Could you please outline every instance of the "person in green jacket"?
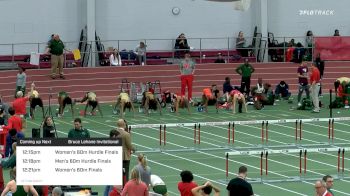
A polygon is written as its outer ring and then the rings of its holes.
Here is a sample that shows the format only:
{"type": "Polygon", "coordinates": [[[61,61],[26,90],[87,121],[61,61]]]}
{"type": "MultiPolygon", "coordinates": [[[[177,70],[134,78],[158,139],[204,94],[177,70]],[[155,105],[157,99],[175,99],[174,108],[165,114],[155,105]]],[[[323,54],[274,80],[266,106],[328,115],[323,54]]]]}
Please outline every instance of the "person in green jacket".
{"type": "Polygon", "coordinates": [[[68,138],[75,139],[79,139],[90,138],[90,134],[88,130],[82,127],[81,120],[80,118],[76,118],[74,121],[74,128],[70,130],[68,134],[68,138]]]}
{"type": "Polygon", "coordinates": [[[15,141],[12,145],[13,154],[7,159],[3,160],[1,163],[1,167],[4,168],[11,168],[11,169],[15,167],[16,165],[16,147],[17,143],[15,141]]]}
{"type": "Polygon", "coordinates": [[[250,88],[251,76],[252,74],[255,70],[251,64],[249,64],[247,57],[244,61],[244,64],[242,64],[236,68],[236,72],[240,75],[242,76],[241,83],[241,90],[240,88],[241,93],[245,93],[246,96],[249,96],[250,88]]]}

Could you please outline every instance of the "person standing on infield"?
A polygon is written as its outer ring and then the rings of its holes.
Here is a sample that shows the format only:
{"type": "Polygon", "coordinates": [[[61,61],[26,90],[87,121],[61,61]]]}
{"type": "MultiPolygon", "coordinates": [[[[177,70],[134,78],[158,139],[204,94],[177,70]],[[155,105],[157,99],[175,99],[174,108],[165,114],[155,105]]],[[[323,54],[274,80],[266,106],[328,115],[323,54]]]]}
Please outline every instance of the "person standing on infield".
{"type": "Polygon", "coordinates": [[[229,196],[250,196],[254,195],[253,190],[251,184],[246,181],[247,175],[247,169],[245,166],[241,166],[239,169],[238,177],[235,178],[231,180],[230,181],[227,187],[228,193],[229,196]]]}
{"type": "Polygon", "coordinates": [[[319,113],[320,111],[319,97],[320,85],[320,73],[318,69],[314,63],[312,63],[311,66],[310,82],[311,84],[310,88],[312,101],[313,101],[314,109],[312,112],[315,113],[319,113]]]}
{"type": "Polygon", "coordinates": [[[238,67],[236,68],[236,72],[240,75],[242,76],[241,81],[241,87],[240,91],[245,94],[246,98],[247,97],[249,96],[250,88],[251,78],[252,72],[253,74],[255,70],[254,68],[249,62],[247,58],[244,60],[244,64],[242,64],[238,67]]]}
{"type": "Polygon", "coordinates": [[[184,60],[181,61],[179,65],[181,74],[181,96],[185,96],[185,90],[187,85],[188,91],[188,99],[191,104],[192,102],[192,85],[194,77],[195,66],[195,62],[191,59],[191,57],[189,53],[186,53],[185,56],[184,60]]]}

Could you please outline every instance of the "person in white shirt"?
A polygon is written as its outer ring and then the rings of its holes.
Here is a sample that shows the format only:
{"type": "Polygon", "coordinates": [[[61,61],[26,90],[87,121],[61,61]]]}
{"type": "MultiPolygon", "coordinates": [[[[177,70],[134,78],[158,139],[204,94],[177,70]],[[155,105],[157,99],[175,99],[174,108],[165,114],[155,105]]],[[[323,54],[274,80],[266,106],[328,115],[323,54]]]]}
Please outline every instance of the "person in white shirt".
{"type": "Polygon", "coordinates": [[[110,66],[121,66],[122,64],[121,58],[119,53],[118,49],[113,49],[113,53],[111,54],[109,58],[110,62],[110,66]]]}
{"type": "Polygon", "coordinates": [[[155,175],[151,175],[151,185],[154,192],[161,195],[165,196],[169,195],[167,193],[167,188],[164,182],[159,176],[155,175]]]}

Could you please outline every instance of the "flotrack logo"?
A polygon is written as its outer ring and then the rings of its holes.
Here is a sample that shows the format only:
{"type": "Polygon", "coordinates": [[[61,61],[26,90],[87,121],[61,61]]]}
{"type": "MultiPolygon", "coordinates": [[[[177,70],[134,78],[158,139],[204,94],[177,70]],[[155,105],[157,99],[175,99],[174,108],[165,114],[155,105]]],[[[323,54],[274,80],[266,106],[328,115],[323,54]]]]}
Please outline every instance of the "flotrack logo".
{"type": "Polygon", "coordinates": [[[309,16],[331,16],[335,15],[335,11],[333,10],[323,10],[315,9],[313,10],[305,9],[303,10],[299,10],[299,15],[304,16],[304,15],[309,16]]]}

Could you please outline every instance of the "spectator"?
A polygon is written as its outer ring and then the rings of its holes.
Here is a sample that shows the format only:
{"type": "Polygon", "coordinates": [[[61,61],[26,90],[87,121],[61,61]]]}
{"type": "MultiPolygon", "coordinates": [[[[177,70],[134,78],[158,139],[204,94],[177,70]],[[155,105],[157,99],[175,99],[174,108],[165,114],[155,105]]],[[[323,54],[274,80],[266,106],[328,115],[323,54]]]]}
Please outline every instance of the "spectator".
{"type": "Polygon", "coordinates": [[[226,102],[227,102],[229,98],[229,94],[233,89],[233,88],[230,82],[230,78],[229,77],[225,77],[225,82],[223,84],[223,93],[225,94],[226,98],[226,102]]]}
{"type": "MultiPolygon", "coordinates": [[[[322,59],[321,61],[320,53],[318,53],[314,62],[315,63],[317,68],[318,68],[320,72],[320,77],[322,81],[323,78],[324,71],[325,65],[325,63],[322,59]]],[[[319,95],[322,96],[322,84],[320,84],[320,88],[319,95]]]]}
{"type": "Polygon", "coordinates": [[[135,52],[138,58],[138,61],[139,65],[146,65],[146,50],[147,44],[146,46],[144,42],[140,42],[138,46],[136,47],[135,52]]]}
{"type": "Polygon", "coordinates": [[[246,57],[248,56],[248,52],[247,48],[246,50],[244,46],[246,41],[245,39],[242,31],[240,31],[237,38],[236,39],[236,48],[239,53],[242,57],[246,57]]]}
{"type": "Polygon", "coordinates": [[[47,116],[44,121],[43,128],[43,138],[55,138],[56,136],[55,126],[54,126],[52,118],[53,117],[47,116]]]}
{"type": "Polygon", "coordinates": [[[151,185],[154,192],[161,195],[165,196],[169,195],[167,193],[167,188],[164,182],[159,176],[155,175],[151,175],[151,185]]]}
{"type": "Polygon", "coordinates": [[[1,126],[5,125],[5,121],[6,121],[5,117],[4,110],[3,108],[0,108],[0,126],[1,126]]]}
{"type": "Polygon", "coordinates": [[[53,36],[53,38],[49,43],[46,53],[50,53],[51,55],[51,64],[52,68],[51,73],[51,78],[54,79],[56,78],[57,70],[58,67],[58,73],[60,78],[65,79],[64,75],[63,74],[63,70],[64,58],[63,54],[65,49],[65,46],[57,33],[53,36]]]}
{"type": "Polygon", "coordinates": [[[188,93],[188,99],[191,104],[192,102],[192,85],[194,77],[195,67],[195,63],[191,58],[190,54],[186,52],[184,60],[181,61],[179,65],[180,69],[181,77],[181,96],[185,96],[185,91],[187,85],[188,93]]]}
{"type": "Polygon", "coordinates": [[[294,48],[292,44],[293,43],[288,43],[288,47],[286,51],[286,62],[292,62],[293,58],[294,48]]]}
{"type": "Polygon", "coordinates": [[[218,56],[214,63],[226,63],[226,62],[221,53],[218,53],[218,56]]]}
{"type": "Polygon", "coordinates": [[[320,111],[319,97],[320,83],[320,73],[318,69],[314,63],[312,63],[311,66],[311,71],[310,78],[311,88],[310,86],[311,95],[314,107],[313,113],[319,113],[320,111]]]}
{"type": "Polygon", "coordinates": [[[326,187],[326,183],[320,180],[317,180],[315,184],[315,188],[316,194],[318,196],[334,196],[329,192],[327,191],[326,187]]]}
{"type": "Polygon", "coordinates": [[[52,194],[50,195],[55,196],[62,196],[63,193],[61,188],[59,187],[55,187],[54,189],[53,187],[52,194]]]}
{"type": "Polygon", "coordinates": [[[148,187],[145,183],[141,181],[139,172],[138,171],[135,167],[131,172],[131,179],[126,183],[121,195],[124,196],[147,196],[149,195],[148,191],[148,187]]]}
{"type": "Polygon", "coordinates": [[[17,132],[17,130],[15,129],[10,129],[9,134],[7,134],[6,138],[6,142],[5,157],[7,157],[13,154],[14,152],[12,148],[12,144],[16,142],[17,142],[18,139],[22,139],[24,138],[24,134],[21,132],[17,132]]]}
{"type": "Polygon", "coordinates": [[[297,48],[294,49],[293,54],[293,61],[296,63],[301,63],[303,61],[305,53],[305,50],[300,42],[297,43],[297,48]]]}
{"type": "Polygon", "coordinates": [[[11,169],[15,167],[16,165],[16,148],[17,142],[13,142],[15,143],[12,143],[12,152],[13,152],[9,159],[5,160],[4,159],[1,163],[1,167],[4,168],[11,168],[11,169]]]}
{"type": "Polygon", "coordinates": [[[19,72],[17,73],[16,86],[15,99],[18,91],[22,91],[23,94],[25,94],[26,88],[26,76],[25,69],[21,67],[19,67],[19,72]]]}
{"type": "Polygon", "coordinates": [[[43,118],[45,118],[43,102],[38,92],[35,88],[35,84],[33,82],[32,85],[32,89],[29,100],[30,104],[30,115],[33,120],[34,120],[34,113],[36,106],[37,106],[41,107],[42,113],[43,118]]]}
{"type": "Polygon", "coordinates": [[[310,95],[308,81],[308,67],[307,67],[305,62],[302,62],[298,68],[297,70],[298,76],[299,87],[298,92],[298,105],[299,107],[302,106],[301,101],[300,103],[302,94],[305,90],[305,92],[308,100],[310,97],[310,95]]]}
{"type": "Polygon", "coordinates": [[[30,192],[33,196],[39,196],[37,192],[33,186],[31,185],[17,185],[16,180],[16,167],[12,169],[10,173],[12,178],[12,180],[8,182],[4,190],[2,191],[1,196],[4,196],[8,194],[9,192],[13,194],[14,195],[26,195],[30,192]]]}
{"type": "Polygon", "coordinates": [[[289,43],[292,47],[294,47],[298,44],[296,44],[294,39],[291,39],[289,43]]]}
{"type": "Polygon", "coordinates": [[[339,30],[337,29],[335,29],[334,34],[334,36],[340,36],[339,30]]]}
{"type": "Polygon", "coordinates": [[[308,56],[309,55],[311,56],[312,55],[313,39],[313,35],[312,31],[308,30],[310,31],[307,31],[306,38],[306,42],[308,56]]]}
{"type": "Polygon", "coordinates": [[[22,123],[22,119],[19,117],[15,115],[15,111],[11,106],[9,109],[9,112],[11,116],[8,120],[8,124],[7,126],[3,126],[3,129],[8,129],[6,130],[14,129],[20,131],[22,131],[23,127],[22,123]]]}
{"type": "Polygon", "coordinates": [[[84,128],[83,128],[81,123],[82,123],[80,118],[76,118],[75,120],[74,118],[74,128],[70,130],[68,134],[68,138],[77,139],[79,139],[90,138],[90,134],[88,130],[84,128]]]}
{"type": "Polygon", "coordinates": [[[184,33],[181,33],[178,37],[175,42],[175,46],[176,56],[180,57],[180,52],[185,54],[189,52],[190,47],[189,46],[186,38],[184,33]]]}
{"type": "Polygon", "coordinates": [[[288,84],[284,81],[280,81],[280,82],[276,87],[275,91],[275,95],[277,100],[281,98],[286,99],[284,100],[288,100],[291,95],[290,91],[289,93],[289,88],[288,84]]]}
{"type": "Polygon", "coordinates": [[[214,190],[214,196],[219,196],[220,194],[220,189],[212,184],[211,182],[207,181],[206,183],[200,186],[198,186],[192,189],[191,191],[193,195],[194,196],[209,196],[211,193],[213,188],[214,190]]]}
{"type": "Polygon", "coordinates": [[[333,186],[333,184],[334,180],[332,176],[328,175],[327,175],[323,177],[323,180],[326,184],[326,188],[328,192],[332,194],[332,196],[334,196],[333,191],[332,193],[331,189],[333,186]]]}
{"type": "Polygon", "coordinates": [[[242,64],[238,67],[236,68],[236,72],[240,75],[242,76],[241,81],[241,87],[240,89],[241,93],[245,93],[245,96],[249,97],[251,77],[252,73],[254,73],[255,70],[251,64],[250,64],[248,59],[247,58],[244,60],[244,64],[242,64]]]}
{"type": "Polygon", "coordinates": [[[3,109],[4,111],[5,116],[7,116],[9,114],[8,111],[9,105],[3,101],[2,95],[0,95],[0,109],[3,109]]]}
{"type": "Polygon", "coordinates": [[[121,66],[122,64],[121,57],[119,53],[118,49],[114,48],[116,49],[113,49],[113,53],[111,54],[109,58],[110,62],[110,66],[121,66]]]}
{"type": "Polygon", "coordinates": [[[180,174],[182,181],[178,183],[178,189],[181,195],[182,196],[193,196],[192,192],[191,192],[193,188],[197,187],[198,185],[194,182],[193,181],[193,176],[192,172],[185,170],[186,171],[182,171],[180,174]]]}
{"type": "Polygon", "coordinates": [[[235,195],[244,196],[250,196],[254,195],[253,190],[251,184],[246,181],[247,173],[247,169],[245,166],[241,166],[239,169],[238,177],[235,178],[230,181],[227,187],[228,193],[229,196],[237,196],[235,195]]]}
{"type": "Polygon", "coordinates": [[[146,158],[143,154],[139,154],[138,157],[138,163],[136,167],[135,167],[138,172],[139,172],[141,180],[148,186],[151,184],[151,170],[149,166],[147,166],[147,163],[146,158]]]}
{"type": "MultiPolygon", "coordinates": [[[[129,177],[129,168],[130,164],[131,152],[134,152],[135,150],[131,143],[131,138],[130,134],[126,131],[127,129],[125,121],[123,119],[119,119],[117,122],[117,131],[121,134],[117,137],[119,137],[122,139],[123,153],[123,168],[126,181],[128,181],[129,177]]],[[[125,183],[127,182],[123,182],[123,186],[125,183]]]]}

